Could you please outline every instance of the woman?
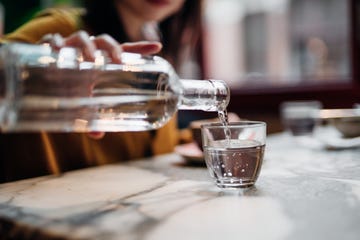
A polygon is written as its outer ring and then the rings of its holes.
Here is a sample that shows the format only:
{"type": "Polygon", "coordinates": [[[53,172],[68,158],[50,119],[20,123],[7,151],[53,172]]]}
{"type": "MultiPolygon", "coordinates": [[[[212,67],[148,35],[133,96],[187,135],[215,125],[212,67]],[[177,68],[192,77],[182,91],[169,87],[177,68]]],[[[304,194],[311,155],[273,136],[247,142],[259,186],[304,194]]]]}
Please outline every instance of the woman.
{"type": "MultiPolygon", "coordinates": [[[[178,69],[189,56],[182,55],[183,49],[194,49],[199,40],[201,1],[187,0],[115,0],[111,1],[88,0],[84,2],[85,11],[81,9],[50,9],[43,12],[14,32],[6,35],[1,42],[11,42],[15,41],[32,43],[49,42],[53,47],[75,46],[81,49],[85,58],[92,59],[95,50],[99,48],[107,51],[115,63],[120,61],[119,55],[123,51],[130,51],[148,54],[158,53],[166,58],[178,69]],[[156,42],[124,43],[137,41],[152,40],[160,41],[162,45],[156,42]]],[[[103,134],[55,133],[25,134],[0,134],[0,151],[1,157],[0,174],[1,182],[53,173],[59,173],[73,169],[143,157],[172,151],[179,138],[175,119],[172,119],[167,125],[157,131],[145,132],[110,133],[103,134]]]]}

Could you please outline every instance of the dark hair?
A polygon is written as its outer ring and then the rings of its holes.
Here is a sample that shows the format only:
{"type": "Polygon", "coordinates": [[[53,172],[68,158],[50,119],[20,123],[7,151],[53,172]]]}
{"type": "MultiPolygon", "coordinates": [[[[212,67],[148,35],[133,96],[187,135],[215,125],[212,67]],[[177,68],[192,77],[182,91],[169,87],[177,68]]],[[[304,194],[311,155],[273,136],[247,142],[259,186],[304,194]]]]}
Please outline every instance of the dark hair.
{"type": "MultiPolygon", "coordinates": [[[[159,26],[163,45],[163,49],[161,54],[177,67],[179,65],[181,46],[187,45],[194,49],[197,45],[199,41],[201,30],[201,22],[202,0],[186,0],[183,7],[180,11],[161,22],[159,26]]],[[[104,33],[107,33],[120,42],[126,42],[130,41],[129,37],[126,34],[124,27],[116,10],[115,3],[113,0],[84,0],[83,3],[87,12],[84,18],[85,25],[92,34],[96,35],[104,33]]]]}

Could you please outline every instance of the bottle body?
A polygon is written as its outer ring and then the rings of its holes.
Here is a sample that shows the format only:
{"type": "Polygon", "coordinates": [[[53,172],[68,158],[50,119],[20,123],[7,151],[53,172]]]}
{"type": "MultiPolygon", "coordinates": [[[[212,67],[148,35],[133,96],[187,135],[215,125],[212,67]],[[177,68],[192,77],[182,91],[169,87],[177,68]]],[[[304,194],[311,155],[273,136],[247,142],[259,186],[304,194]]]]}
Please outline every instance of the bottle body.
{"type": "MultiPolygon", "coordinates": [[[[123,53],[122,64],[106,63],[106,56],[100,54],[94,62],[83,62],[75,49],[66,48],[54,53],[49,47],[18,44],[14,44],[2,49],[2,77],[4,84],[0,84],[0,91],[4,92],[0,104],[0,122],[2,131],[36,131],[40,130],[62,132],[75,132],[98,131],[112,132],[117,131],[138,131],[156,129],[164,125],[171,118],[181,105],[183,94],[186,90],[169,63],[159,57],[144,57],[140,55],[123,53]]],[[[223,100],[222,105],[227,105],[228,100],[223,100]]]]}

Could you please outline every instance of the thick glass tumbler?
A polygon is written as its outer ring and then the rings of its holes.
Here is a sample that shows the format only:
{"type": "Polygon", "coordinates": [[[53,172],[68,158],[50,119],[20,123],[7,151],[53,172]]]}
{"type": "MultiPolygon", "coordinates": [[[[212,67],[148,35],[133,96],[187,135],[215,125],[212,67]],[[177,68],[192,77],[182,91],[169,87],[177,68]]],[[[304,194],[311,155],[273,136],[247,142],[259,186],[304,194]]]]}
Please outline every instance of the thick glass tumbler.
{"type": "Polygon", "coordinates": [[[316,128],[320,123],[320,118],[319,114],[322,107],[322,103],[318,101],[314,100],[308,101],[291,101],[283,102],[280,106],[281,118],[284,129],[288,132],[293,136],[311,136],[314,132],[316,128]]]}
{"type": "Polygon", "coordinates": [[[202,125],[202,138],[205,161],[210,174],[215,181],[216,185],[222,188],[239,188],[248,187],[254,185],[259,175],[264,157],[266,137],[266,125],[264,122],[252,121],[241,121],[239,122],[235,122],[224,125],[221,123],[212,123],[202,125]]]}

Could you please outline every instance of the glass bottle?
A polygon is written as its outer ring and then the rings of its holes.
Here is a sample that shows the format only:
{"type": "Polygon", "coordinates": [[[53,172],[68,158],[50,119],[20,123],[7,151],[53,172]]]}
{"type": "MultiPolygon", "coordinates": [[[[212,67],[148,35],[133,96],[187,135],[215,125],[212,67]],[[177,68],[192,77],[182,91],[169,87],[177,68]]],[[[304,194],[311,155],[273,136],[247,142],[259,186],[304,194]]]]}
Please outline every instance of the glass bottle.
{"type": "Polygon", "coordinates": [[[225,82],[218,80],[189,80],[179,79],[171,65],[165,60],[158,56],[143,56],[139,54],[127,53],[122,53],[122,64],[114,64],[107,61],[106,54],[98,51],[94,62],[83,61],[80,53],[74,48],[63,48],[56,52],[47,45],[34,45],[14,43],[1,46],[0,53],[0,128],[2,132],[27,131],[37,131],[42,130],[59,132],[114,131],[138,131],[156,129],[166,124],[178,109],[189,109],[211,111],[224,111],[229,103],[229,90],[225,82]]]}

